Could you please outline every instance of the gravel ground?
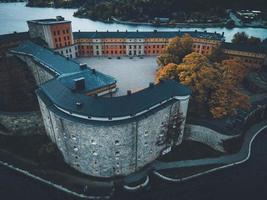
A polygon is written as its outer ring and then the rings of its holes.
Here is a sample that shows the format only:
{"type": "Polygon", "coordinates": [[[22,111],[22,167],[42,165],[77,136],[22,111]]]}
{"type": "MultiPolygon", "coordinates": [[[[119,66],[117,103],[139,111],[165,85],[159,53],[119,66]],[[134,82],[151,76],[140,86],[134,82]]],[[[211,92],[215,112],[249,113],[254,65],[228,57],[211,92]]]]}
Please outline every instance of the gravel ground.
{"type": "Polygon", "coordinates": [[[127,90],[137,91],[148,87],[149,83],[154,81],[156,70],[157,70],[156,57],[145,57],[142,59],[135,57],[132,60],[128,57],[121,57],[121,59],[117,59],[116,57],[112,57],[112,59],[108,59],[108,57],[93,57],[89,58],[85,57],[83,58],[78,58],[77,61],[88,64],[88,66],[108,75],[110,75],[117,79],[117,83],[118,89],[117,95],[125,95],[127,92],[127,90]]]}

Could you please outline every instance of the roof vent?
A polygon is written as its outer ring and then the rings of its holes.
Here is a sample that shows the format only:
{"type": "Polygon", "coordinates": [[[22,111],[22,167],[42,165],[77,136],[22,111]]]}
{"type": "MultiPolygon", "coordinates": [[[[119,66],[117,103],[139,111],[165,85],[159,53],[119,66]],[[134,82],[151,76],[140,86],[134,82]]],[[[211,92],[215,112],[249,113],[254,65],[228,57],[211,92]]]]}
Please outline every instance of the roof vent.
{"type": "Polygon", "coordinates": [[[60,16],[56,16],[56,20],[59,21],[64,21],[64,17],[60,16]]]}
{"type": "Polygon", "coordinates": [[[129,97],[132,93],[131,90],[127,90],[127,94],[129,97]]]}
{"type": "Polygon", "coordinates": [[[137,32],[139,32],[138,28],[136,31],[137,32]]]}
{"type": "Polygon", "coordinates": [[[157,30],[154,30],[154,33],[157,33],[157,30]]]}
{"type": "Polygon", "coordinates": [[[87,64],[85,63],[81,64],[80,65],[80,69],[82,70],[87,69],[87,64]]]}
{"type": "Polygon", "coordinates": [[[76,102],[76,104],[77,108],[81,108],[83,104],[80,102],[76,102]]]}
{"type": "Polygon", "coordinates": [[[77,91],[81,91],[85,89],[85,78],[83,77],[75,79],[74,80],[75,84],[75,88],[77,91]]]}
{"type": "Polygon", "coordinates": [[[154,83],[150,82],[152,83],[149,83],[149,87],[152,88],[154,87],[154,83]]]}
{"type": "Polygon", "coordinates": [[[94,69],[92,69],[92,73],[95,74],[96,74],[96,70],[94,69]]]}
{"type": "Polygon", "coordinates": [[[116,31],[119,32],[119,30],[116,31]]]}
{"type": "Polygon", "coordinates": [[[222,32],[222,36],[224,36],[225,32],[222,32]]]}
{"type": "Polygon", "coordinates": [[[199,31],[195,30],[196,33],[199,31]]]}
{"type": "Polygon", "coordinates": [[[125,31],[128,32],[128,30],[125,31]]]}

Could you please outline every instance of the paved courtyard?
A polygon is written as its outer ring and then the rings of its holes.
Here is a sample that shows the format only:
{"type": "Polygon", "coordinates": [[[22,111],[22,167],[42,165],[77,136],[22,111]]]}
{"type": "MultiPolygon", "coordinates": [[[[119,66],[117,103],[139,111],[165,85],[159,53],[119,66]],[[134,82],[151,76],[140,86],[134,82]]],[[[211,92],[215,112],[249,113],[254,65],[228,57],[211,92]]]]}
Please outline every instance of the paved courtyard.
{"type": "Polygon", "coordinates": [[[142,89],[148,87],[150,82],[154,82],[157,66],[156,61],[156,57],[145,57],[142,59],[135,57],[132,60],[128,57],[121,57],[121,59],[117,59],[116,57],[112,57],[112,59],[108,59],[108,57],[86,57],[82,58],[77,58],[77,61],[88,64],[88,66],[108,75],[110,75],[117,79],[117,83],[118,89],[117,95],[125,95],[127,92],[127,90],[131,90],[134,92],[142,89]]]}

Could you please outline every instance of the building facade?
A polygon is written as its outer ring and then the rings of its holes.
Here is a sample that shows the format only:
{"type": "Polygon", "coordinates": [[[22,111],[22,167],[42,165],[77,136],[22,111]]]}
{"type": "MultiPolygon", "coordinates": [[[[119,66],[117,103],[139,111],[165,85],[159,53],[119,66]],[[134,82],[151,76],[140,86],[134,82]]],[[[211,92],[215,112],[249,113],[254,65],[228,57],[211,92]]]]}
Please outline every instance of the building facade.
{"type": "Polygon", "coordinates": [[[117,56],[156,56],[160,55],[171,40],[173,38],[177,36],[181,37],[186,34],[188,34],[192,37],[193,41],[193,51],[206,55],[210,55],[215,47],[220,46],[224,39],[223,35],[217,33],[197,32],[198,31],[190,32],[160,32],[156,30],[152,32],[138,32],[140,31],[132,32],[118,32],[74,32],[74,41],[78,48],[78,52],[77,56],[85,57],[90,56],[110,56],[108,57],[117,56]]]}
{"type": "Polygon", "coordinates": [[[254,68],[255,69],[261,69],[262,66],[267,65],[267,46],[265,45],[255,45],[239,44],[227,43],[223,43],[222,46],[223,51],[225,55],[226,55],[228,59],[233,59],[241,61],[245,66],[254,68]]]}
{"type": "Polygon", "coordinates": [[[55,143],[62,154],[66,163],[83,173],[93,176],[105,178],[120,176],[125,176],[138,171],[151,163],[165,152],[173,146],[178,145],[182,142],[184,125],[186,118],[188,103],[191,91],[188,88],[175,81],[163,81],[157,85],[151,84],[149,87],[135,93],[128,92],[126,96],[112,97],[101,97],[102,94],[111,93],[116,89],[116,80],[109,76],[101,73],[83,64],[80,64],[49,49],[28,41],[9,51],[26,62],[33,74],[40,89],[36,91],[46,131],[51,140],[55,143]],[[177,125],[173,122],[179,116],[183,121],[176,131],[174,136],[170,136],[169,127],[173,127],[177,125]]]}
{"type": "Polygon", "coordinates": [[[33,20],[27,21],[29,29],[30,37],[33,38],[40,38],[44,40],[47,44],[49,48],[53,49],[54,51],[58,52],[67,57],[74,58],[76,57],[76,49],[78,48],[75,48],[73,36],[72,31],[71,21],[66,21],[63,17],[59,16],[55,19],[49,19],[33,20]]]}
{"type": "Polygon", "coordinates": [[[222,46],[226,55],[231,59],[235,59],[234,55],[248,57],[256,57],[257,61],[247,62],[253,64],[264,64],[261,59],[266,59],[266,55],[248,52],[239,51],[231,46],[224,46],[224,34],[201,32],[160,32],[156,31],[150,32],[76,32],[72,33],[71,23],[61,18],[56,19],[38,20],[27,21],[31,38],[41,38],[47,43],[48,49],[30,41],[25,42],[9,51],[26,62],[33,74],[39,87],[36,92],[41,110],[46,131],[51,140],[55,143],[62,154],[66,163],[81,172],[95,177],[108,178],[119,176],[125,176],[141,170],[150,164],[173,147],[181,144],[183,137],[183,131],[187,113],[188,103],[191,92],[188,88],[172,80],[161,81],[155,85],[151,83],[148,87],[135,93],[128,92],[126,96],[108,97],[101,96],[116,91],[116,80],[72,59],[78,56],[155,56],[160,54],[173,37],[189,34],[193,39],[193,50],[198,53],[209,56],[216,47],[222,46]],[[181,123],[177,124],[179,118],[181,123]]]}

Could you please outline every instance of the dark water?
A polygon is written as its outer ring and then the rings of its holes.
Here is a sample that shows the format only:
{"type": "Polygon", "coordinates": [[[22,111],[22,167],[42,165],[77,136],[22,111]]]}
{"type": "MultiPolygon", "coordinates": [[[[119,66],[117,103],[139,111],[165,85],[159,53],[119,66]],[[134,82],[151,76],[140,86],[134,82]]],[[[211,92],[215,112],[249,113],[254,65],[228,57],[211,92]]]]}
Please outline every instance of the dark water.
{"type": "MultiPolygon", "coordinates": [[[[152,189],[138,193],[129,193],[115,196],[114,199],[119,200],[136,200],[134,199],[143,200],[219,200],[267,200],[267,130],[264,131],[257,136],[253,144],[251,158],[244,164],[229,168],[207,175],[197,178],[185,183],[171,185],[161,183],[161,187],[157,187],[157,189],[152,189]]],[[[32,179],[0,165],[0,199],[3,200],[75,200],[78,198],[75,198],[44,184],[37,182],[32,179]]]]}
{"type": "MultiPolygon", "coordinates": [[[[107,31],[105,30],[114,31],[118,30],[122,31],[129,30],[134,31],[138,29],[144,31],[151,31],[155,29],[155,27],[147,26],[134,26],[118,24],[107,24],[100,22],[84,19],[76,18],[72,16],[75,9],[65,9],[43,8],[33,8],[25,7],[25,3],[0,3],[0,34],[10,33],[15,31],[19,32],[28,30],[26,22],[28,20],[44,18],[53,18],[59,15],[63,16],[67,19],[72,21],[73,30],[76,31],[81,30],[86,31],[96,31],[94,30],[103,31],[107,31]]],[[[230,41],[235,33],[245,31],[247,34],[262,38],[267,38],[267,29],[259,28],[235,28],[230,30],[225,28],[208,28],[204,29],[198,28],[197,30],[202,30],[200,31],[206,30],[210,32],[215,32],[215,31],[220,33],[225,32],[226,41],[230,41]]],[[[176,28],[156,28],[162,30],[179,30],[176,28]]],[[[196,30],[195,28],[178,28],[181,30],[196,30]]]]}

